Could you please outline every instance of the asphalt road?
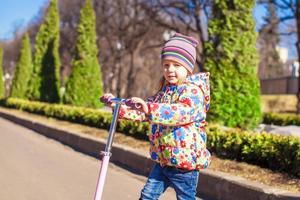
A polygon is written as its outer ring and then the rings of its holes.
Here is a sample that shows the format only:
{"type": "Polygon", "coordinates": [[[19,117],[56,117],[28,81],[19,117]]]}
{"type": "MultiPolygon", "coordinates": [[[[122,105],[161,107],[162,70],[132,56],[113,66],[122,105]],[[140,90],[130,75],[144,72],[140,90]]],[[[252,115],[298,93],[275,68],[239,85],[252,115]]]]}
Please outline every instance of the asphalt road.
{"type": "MultiPolygon", "coordinates": [[[[78,152],[54,140],[47,138],[21,126],[15,124],[0,117],[0,200],[93,200],[97,180],[100,166],[100,161],[94,158],[78,152]]],[[[139,198],[139,194],[146,180],[144,176],[138,176],[121,168],[114,165],[110,164],[103,195],[103,200],[131,200],[139,198]]],[[[169,199],[176,199],[174,191],[169,188],[160,199],[164,200],[169,199]]]]}

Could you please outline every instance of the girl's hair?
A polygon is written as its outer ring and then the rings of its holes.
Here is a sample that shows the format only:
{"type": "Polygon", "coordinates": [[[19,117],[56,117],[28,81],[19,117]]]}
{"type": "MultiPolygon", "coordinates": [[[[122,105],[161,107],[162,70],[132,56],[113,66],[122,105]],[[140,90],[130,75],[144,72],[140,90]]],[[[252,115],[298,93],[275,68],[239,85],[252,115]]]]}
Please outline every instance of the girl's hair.
{"type": "Polygon", "coordinates": [[[157,89],[158,89],[156,93],[154,94],[156,95],[161,91],[166,84],[166,80],[164,76],[162,76],[159,82],[157,89]]]}

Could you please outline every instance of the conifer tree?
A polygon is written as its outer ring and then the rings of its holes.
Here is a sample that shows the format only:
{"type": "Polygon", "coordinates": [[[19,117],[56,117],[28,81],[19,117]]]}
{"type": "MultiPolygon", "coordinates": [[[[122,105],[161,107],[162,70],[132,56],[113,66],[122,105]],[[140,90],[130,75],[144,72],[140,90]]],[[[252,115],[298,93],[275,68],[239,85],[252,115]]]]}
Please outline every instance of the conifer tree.
{"type": "Polygon", "coordinates": [[[19,58],[17,63],[13,81],[12,84],[11,97],[20,98],[26,98],[26,91],[27,93],[29,79],[31,78],[32,68],[32,62],[31,49],[30,40],[27,32],[23,37],[21,47],[19,58]]]}
{"type": "Polygon", "coordinates": [[[77,29],[78,33],[75,58],[72,62],[72,72],[69,78],[66,83],[66,92],[64,96],[64,102],[70,104],[79,106],[94,107],[98,107],[102,105],[99,102],[99,98],[102,94],[102,76],[100,68],[97,57],[96,34],[95,20],[95,16],[91,0],[86,0],[85,4],[81,10],[80,21],[77,29]]]}
{"type": "Polygon", "coordinates": [[[43,24],[42,24],[36,37],[34,57],[33,64],[33,71],[32,76],[29,83],[28,94],[29,99],[42,101],[54,103],[60,101],[60,97],[59,93],[60,89],[60,80],[59,75],[60,61],[58,49],[59,47],[59,15],[57,7],[57,0],[51,0],[43,24]]]}
{"type": "Polygon", "coordinates": [[[205,69],[211,73],[211,107],[209,115],[210,120],[220,123],[224,125],[233,127],[250,128],[257,126],[261,119],[260,96],[260,91],[259,82],[257,77],[258,55],[256,48],[256,41],[257,35],[255,31],[255,25],[252,13],[255,2],[254,0],[216,0],[212,10],[213,16],[209,23],[209,31],[210,41],[205,45],[207,56],[205,65],[205,69]]]}
{"type": "Polygon", "coordinates": [[[0,99],[4,98],[5,96],[5,84],[3,74],[3,50],[1,46],[0,47],[0,99]]]}

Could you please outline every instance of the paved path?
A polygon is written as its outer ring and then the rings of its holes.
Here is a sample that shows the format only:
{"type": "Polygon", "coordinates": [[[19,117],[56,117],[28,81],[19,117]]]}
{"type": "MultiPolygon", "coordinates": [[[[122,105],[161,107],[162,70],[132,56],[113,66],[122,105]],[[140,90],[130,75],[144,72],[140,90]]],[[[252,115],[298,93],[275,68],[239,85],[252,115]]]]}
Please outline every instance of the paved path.
{"type": "MultiPolygon", "coordinates": [[[[0,200],[92,200],[94,195],[100,163],[100,161],[91,157],[75,151],[72,149],[53,140],[40,135],[30,130],[0,118],[0,200]]],[[[139,193],[147,178],[136,175],[114,165],[110,164],[106,183],[103,196],[103,200],[129,200],[138,199],[139,193]]],[[[163,200],[172,199],[176,199],[173,190],[168,189],[161,199],[163,200]]]]}
{"type": "Polygon", "coordinates": [[[286,136],[290,136],[289,135],[300,137],[300,126],[290,125],[286,126],[268,125],[264,124],[260,124],[256,130],[259,132],[265,131],[273,134],[278,134],[286,136]]]}

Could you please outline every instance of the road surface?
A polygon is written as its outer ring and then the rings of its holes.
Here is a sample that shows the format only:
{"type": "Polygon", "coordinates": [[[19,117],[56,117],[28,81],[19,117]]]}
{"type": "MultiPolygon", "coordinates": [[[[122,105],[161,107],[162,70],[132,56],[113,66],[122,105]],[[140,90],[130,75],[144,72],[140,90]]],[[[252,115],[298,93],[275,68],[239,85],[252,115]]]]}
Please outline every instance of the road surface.
{"type": "MultiPolygon", "coordinates": [[[[93,200],[97,180],[100,166],[100,161],[92,157],[85,155],[70,148],[54,140],[48,138],[4,119],[0,117],[0,200],[93,200]]],[[[136,175],[112,164],[110,164],[103,195],[103,200],[131,200],[139,198],[139,194],[146,180],[146,177],[136,175]]],[[[163,200],[172,199],[176,199],[173,189],[168,189],[160,199],[163,200]]]]}
{"type": "MultiPolygon", "coordinates": [[[[93,200],[101,161],[76,151],[71,148],[28,129],[4,119],[0,117],[0,200],[93,200]]],[[[139,194],[146,180],[146,177],[136,175],[115,165],[110,163],[102,200],[131,200],[139,198],[139,194]]],[[[170,188],[162,195],[161,200],[176,199],[175,192],[170,188]]]]}

